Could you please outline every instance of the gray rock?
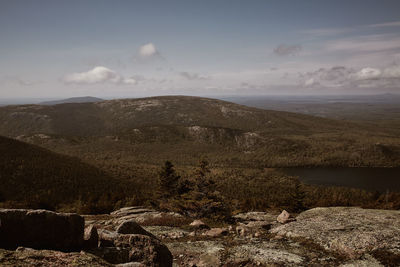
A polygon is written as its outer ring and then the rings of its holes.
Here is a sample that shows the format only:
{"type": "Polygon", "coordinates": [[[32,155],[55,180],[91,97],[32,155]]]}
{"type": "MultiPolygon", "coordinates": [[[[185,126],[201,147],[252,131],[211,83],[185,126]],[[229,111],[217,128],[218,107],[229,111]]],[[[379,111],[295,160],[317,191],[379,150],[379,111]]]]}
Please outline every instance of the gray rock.
{"type": "Polygon", "coordinates": [[[89,252],[107,261],[108,263],[117,264],[125,263],[130,262],[129,254],[131,249],[126,247],[98,247],[98,248],[90,250],[89,252]]]}
{"type": "Polygon", "coordinates": [[[263,212],[248,212],[246,213],[241,213],[234,216],[233,217],[236,221],[241,222],[257,221],[261,221],[273,223],[276,219],[276,215],[271,213],[263,212]]]}
{"type": "Polygon", "coordinates": [[[195,220],[189,225],[192,226],[193,228],[200,229],[209,229],[211,228],[202,221],[198,219],[199,220],[195,220]]]}
{"type": "Polygon", "coordinates": [[[284,209],[278,217],[277,216],[277,221],[282,224],[288,223],[289,222],[294,221],[294,220],[289,213],[285,210],[284,209]]]}
{"type": "Polygon", "coordinates": [[[178,227],[160,226],[145,226],[144,229],[149,232],[153,234],[159,239],[167,239],[165,238],[174,239],[178,239],[187,236],[190,232],[187,230],[182,229],[178,227]]]}
{"type": "Polygon", "coordinates": [[[131,262],[139,262],[147,266],[154,266],[167,267],[172,266],[172,256],[168,248],[157,239],[147,235],[125,234],[120,234],[104,230],[100,232],[100,243],[103,239],[107,241],[103,243],[107,244],[106,242],[110,242],[113,246],[107,247],[100,246],[99,248],[89,251],[109,262],[115,264],[119,264],[131,262]]]}
{"type": "Polygon", "coordinates": [[[76,214],[66,213],[58,213],[45,210],[8,209],[0,209],[0,247],[8,249],[15,249],[19,246],[23,246],[38,249],[51,249],[63,251],[80,251],[83,245],[84,223],[84,219],[80,216],[76,214]]]}
{"type": "Polygon", "coordinates": [[[283,225],[273,228],[270,232],[289,238],[301,238],[310,240],[328,250],[337,252],[351,258],[356,258],[364,254],[377,249],[387,250],[396,255],[400,255],[400,211],[388,210],[376,210],[351,207],[333,207],[329,208],[317,208],[306,211],[300,214],[293,223],[283,225]]]}
{"type": "Polygon", "coordinates": [[[113,231],[109,231],[104,229],[100,229],[99,232],[99,247],[115,247],[114,242],[117,238],[118,237],[118,233],[113,231]]]}
{"type": "Polygon", "coordinates": [[[241,236],[243,237],[247,235],[252,232],[251,231],[250,228],[249,228],[245,225],[243,224],[239,224],[241,225],[236,226],[235,230],[237,235],[241,236]]]}
{"type": "Polygon", "coordinates": [[[94,248],[98,247],[99,237],[97,230],[97,229],[94,225],[90,225],[86,227],[84,231],[84,248],[86,249],[90,248],[94,248]]]}
{"type": "Polygon", "coordinates": [[[121,234],[116,232],[105,230],[100,230],[100,244],[99,248],[89,251],[113,264],[118,264],[130,262],[140,262],[148,266],[161,266],[159,267],[168,266],[172,266],[172,256],[168,248],[152,235],[130,234],[121,234]]]}
{"type": "Polygon", "coordinates": [[[177,257],[177,262],[175,263],[179,266],[196,266],[200,267],[217,266],[223,266],[224,263],[223,258],[224,246],[222,242],[212,240],[214,241],[206,241],[184,242],[175,242],[167,244],[171,252],[175,255],[181,255],[181,257],[177,257]]]}
{"type": "MultiPolygon", "coordinates": [[[[126,235],[129,236],[128,242],[131,248],[129,255],[129,261],[134,262],[141,262],[147,266],[151,266],[168,267],[172,266],[173,258],[171,253],[167,247],[158,240],[146,235],[126,235]]],[[[121,237],[125,240],[127,240],[126,237],[121,237]]]]}
{"type": "Polygon", "coordinates": [[[117,264],[114,266],[119,267],[145,267],[147,266],[139,262],[129,262],[127,263],[117,264]]]}
{"type": "Polygon", "coordinates": [[[238,223],[238,224],[235,229],[235,233],[239,236],[244,237],[249,237],[256,236],[256,237],[260,236],[262,232],[266,233],[271,227],[271,225],[269,222],[261,221],[250,221],[246,223],[238,223]]]}
{"type": "Polygon", "coordinates": [[[117,229],[117,233],[122,234],[135,234],[146,235],[155,238],[155,236],[148,232],[144,229],[138,224],[133,220],[127,220],[129,221],[125,221],[120,224],[117,229]]]}
{"type": "Polygon", "coordinates": [[[211,228],[211,229],[203,233],[203,235],[211,237],[218,237],[226,235],[229,233],[227,229],[225,228],[211,228]]]}
{"type": "Polygon", "coordinates": [[[83,252],[71,252],[67,253],[58,251],[50,250],[40,250],[21,248],[17,251],[13,251],[0,249],[0,266],[18,266],[22,267],[41,266],[47,266],[58,267],[71,266],[82,267],[89,266],[94,267],[107,266],[112,267],[113,265],[98,257],[90,253],[83,252]]]}
{"type": "Polygon", "coordinates": [[[359,259],[344,263],[339,266],[340,267],[385,267],[382,264],[370,255],[366,254],[362,259],[359,259]]]}
{"type": "Polygon", "coordinates": [[[134,207],[125,207],[118,210],[112,212],[111,215],[116,216],[126,216],[134,214],[140,214],[150,212],[154,212],[154,210],[151,210],[141,206],[138,206],[134,207]]]}
{"type": "Polygon", "coordinates": [[[142,207],[126,207],[119,210],[115,211],[110,214],[113,220],[113,224],[118,225],[126,221],[132,220],[139,224],[148,225],[155,225],[154,223],[160,222],[173,219],[183,219],[184,217],[178,213],[170,212],[161,212],[149,209],[142,207]]]}
{"type": "Polygon", "coordinates": [[[285,264],[285,266],[293,264],[293,265],[297,266],[304,262],[304,258],[301,256],[293,253],[282,249],[277,248],[268,242],[265,242],[260,244],[254,243],[250,243],[238,246],[237,246],[231,250],[231,254],[228,260],[234,262],[236,261],[243,262],[249,261],[254,263],[258,263],[264,265],[273,264],[271,263],[280,264],[285,264]]]}
{"type": "Polygon", "coordinates": [[[246,224],[246,225],[248,228],[255,229],[259,230],[257,229],[269,230],[271,228],[272,224],[270,222],[264,221],[251,221],[246,224]]]}

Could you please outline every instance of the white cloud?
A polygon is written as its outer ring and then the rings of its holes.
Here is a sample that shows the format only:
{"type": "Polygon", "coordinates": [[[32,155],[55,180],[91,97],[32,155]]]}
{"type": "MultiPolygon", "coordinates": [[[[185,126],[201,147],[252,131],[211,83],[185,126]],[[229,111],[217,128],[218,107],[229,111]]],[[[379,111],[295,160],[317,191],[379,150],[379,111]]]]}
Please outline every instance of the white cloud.
{"type": "Polygon", "coordinates": [[[121,81],[121,78],[118,74],[111,70],[105,67],[101,66],[98,66],[86,72],[75,73],[69,74],[64,77],[64,81],[68,83],[89,83],[87,84],[99,83],[108,82],[106,81],[117,83],[121,81]]]}
{"type": "Polygon", "coordinates": [[[108,82],[118,84],[136,84],[136,81],[132,78],[128,78],[126,79],[114,71],[110,69],[103,66],[98,66],[86,72],[81,72],[69,74],[63,77],[63,81],[66,83],[89,84],[104,83],[108,82]]]}
{"type": "Polygon", "coordinates": [[[361,70],[356,73],[355,73],[353,77],[358,80],[372,80],[377,79],[381,77],[381,70],[375,68],[365,67],[367,68],[362,68],[361,70]]]}
{"type": "Polygon", "coordinates": [[[144,45],[139,48],[139,55],[143,57],[150,57],[159,54],[154,44],[153,43],[149,43],[144,45]]]}
{"type": "Polygon", "coordinates": [[[128,78],[127,78],[123,80],[125,84],[131,84],[132,85],[137,84],[137,81],[132,77],[128,78]]]}
{"type": "Polygon", "coordinates": [[[306,85],[304,86],[313,86],[311,85],[315,84],[315,82],[314,78],[309,78],[311,79],[306,80],[304,84],[306,85]]]}

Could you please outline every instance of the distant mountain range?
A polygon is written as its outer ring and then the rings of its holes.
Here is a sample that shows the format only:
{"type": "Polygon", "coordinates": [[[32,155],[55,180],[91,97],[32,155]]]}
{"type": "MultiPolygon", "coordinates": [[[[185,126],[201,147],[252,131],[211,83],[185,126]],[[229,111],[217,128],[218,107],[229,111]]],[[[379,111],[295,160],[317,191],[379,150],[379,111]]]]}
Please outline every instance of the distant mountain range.
{"type": "Polygon", "coordinates": [[[348,129],[349,125],[343,122],[299,114],[279,111],[265,110],[249,107],[215,99],[183,96],[166,96],[135,99],[123,99],[89,103],[66,103],[62,105],[25,105],[0,107],[0,134],[11,136],[39,134],[51,134],[77,136],[97,136],[130,134],[139,128],[164,127],[185,127],[189,131],[200,128],[217,128],[244,132],[249,131],[282,134],[308,134],[320,132],[329,132],[348,129]]]}
{"type": "Polygon", "coordinates": [[[104,101],[104,99],[88,96],[84,96],[86,97],[74,97],[65,99],[49,101],[40,102],[39,105],[53,105],[69,103],[92,103],[97,102],[104,101]]]}
{"type": "Polygon", "coordinates": [[[147,98],[111,100],[92,103],[73,103],[58,105],[30,105],[0,107],[0,134],[40,145],[55,151],[77,156],[96,162],[102,158],[112,158],[117,156],[121,161],[158,163],[168,159],[185,164],[194,164],[201,156],[206,156],[217,164],[232,164],[275,167],[280,166],[400,166],[400,141],[398,137],[382,132],[377,128],[364,125],[288,112],[257,109],[216,99],[184,96],[164,96],[147,98]]]}

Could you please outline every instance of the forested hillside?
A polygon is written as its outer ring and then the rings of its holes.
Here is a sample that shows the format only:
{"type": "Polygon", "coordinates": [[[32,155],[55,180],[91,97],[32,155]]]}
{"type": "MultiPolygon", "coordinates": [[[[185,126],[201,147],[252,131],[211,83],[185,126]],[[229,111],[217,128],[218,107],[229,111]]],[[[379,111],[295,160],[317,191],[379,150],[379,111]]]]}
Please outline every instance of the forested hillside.
{"type": "Polygon", "coordinates": [[[271,167],[294,166],[400,166],[400,143],[396,135],[383,131],[377,127],[286,112],[256,109],[215,99],[180,96],[167,96],[136,99],[113,100],[94,103],[64,104],[49,106],[31,105],[0,107],[0,134],[36,144],[58,152],[79,156],[90,161],[95,160],[122,158],[122,161],[156,164],[160,164],[167,159],[173,159],[178,163],[191,165],[196,164],[200,155],[206,156],[215,164],[222,166],[245,166],[271,167]]]}
{"type": "Polygon", "coordinates": [[[77,158],[58,154],[36,146],[24,143],[0,136],[0,205],[7,207],[15,207],[57,209],[70,209],[75,210],[80,209],[84,212],[98,212],[107,210],[117,198],[121,198],[123,193],[120,187],[119,182],[95,167],[83,162],[77,158]]]}

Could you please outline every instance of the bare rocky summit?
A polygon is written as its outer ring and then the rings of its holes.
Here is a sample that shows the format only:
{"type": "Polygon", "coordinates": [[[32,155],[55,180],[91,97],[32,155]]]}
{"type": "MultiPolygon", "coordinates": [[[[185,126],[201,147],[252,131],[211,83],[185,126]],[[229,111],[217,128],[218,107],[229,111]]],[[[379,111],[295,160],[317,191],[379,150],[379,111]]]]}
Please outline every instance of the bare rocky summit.
{"type": "Polygon", "coordinates": [[[356,258],[368,253],[372,253],[378,250],[384,250],[390,253],[400,256],[400,211],[363,209],[352,207],[333,207],[329,208],[315,208],[304,212],[299,215],[296,222],[276,227],[270,232],[288,238],[304,238],[317,244],[328,250],[333,251],[351,258],[356,258]]]}
{"type": "Polygon", "coordinates": [[[277,221],[279,213],[263,212],[248,212],[235,215],[231,224],[220,224],[204,219],[195,222],[176,213],[157,211],[142,207],[127,207],[109,214],[84,216],[86,227],[83,237],[87,245],[79,252],[62,252],[54,250],[38,250],[20,247],[15,250],[0,250],[0,265],[19,266],[45,265],[60,266],[196,266],[347,266],[400,266],[400,211],[340,207],[311,209],[296,216],[284,213],[287,218],[296,217],[282,224],[277,221]],[[97,238],[97,245],[93,246],[97,238]]]}

